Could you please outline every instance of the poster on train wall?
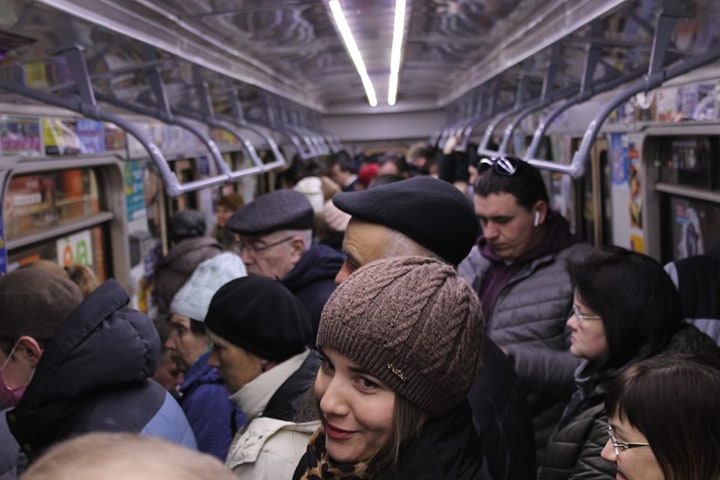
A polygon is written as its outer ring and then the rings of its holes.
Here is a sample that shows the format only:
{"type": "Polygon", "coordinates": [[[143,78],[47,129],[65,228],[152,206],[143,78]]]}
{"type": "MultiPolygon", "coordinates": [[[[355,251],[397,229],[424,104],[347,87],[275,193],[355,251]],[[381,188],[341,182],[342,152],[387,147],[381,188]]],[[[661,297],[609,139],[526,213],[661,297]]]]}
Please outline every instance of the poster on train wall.
{"type": "Polygon", "coordinates": [[[39,120],[35,117],[24,117],[0,115],[0,155],[5,156],[34,155],[40,155],[41,151],[41,141],[39,120]]]}
{"type": "Polygon", "coordinates": [[[74,264],[91,265],[93,257],[92,240],[91,230],[86,230],[81,232],[63,237],[57,240],[56,244],[57,252],[57,260],[60,265],[65,266],[69,266],[74,264]]]}
{"type": "Polygon", "coordinates": [[[610,133],[609,149],[611,169],[611,179],[613,187],[621,187],[627,185],[629,169],[628,146],[627,134],[623,133],[610,133]]]}
{"type": "Polygon", "coordinates": [[[7,272],[7,260],[6,256],[7,254],[5,246],[4,237],[3,225],[2,216],[2,205],[0,202],[0,275],[1,275],[7,272]]]}
{"type": "Polygon", "coordinates": [[[142,219],[146,217],[146,210],[144,182],[144,161],[140,160],[129,160],[124,162],[123,169],[123,174],[127,213],[127,218],[128,222],[142,219]]]}
{"type": "Polygon", "coordinates": [[[709,202],[677,197],[672,197],[670,203],[670,210],[672,231],[673,261],[695,255],[701,255],[710,247],[713,239],[720,238],[720,207],[709,202]]]}

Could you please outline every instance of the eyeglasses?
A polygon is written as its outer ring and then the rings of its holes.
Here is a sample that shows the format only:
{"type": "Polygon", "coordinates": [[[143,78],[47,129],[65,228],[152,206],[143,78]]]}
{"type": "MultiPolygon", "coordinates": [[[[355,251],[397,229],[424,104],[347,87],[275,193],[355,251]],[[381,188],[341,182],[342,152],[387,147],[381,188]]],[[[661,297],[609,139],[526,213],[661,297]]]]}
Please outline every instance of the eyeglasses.
{"type": "Polygon", "coordinates": [[[650,446],[650,443],[631,443],[618,441],[613,432],[611,425],[608,425],[608,434],[613,445],[615,455],[618,456],[622,452],[628,449],[642,447],[650,446]]]}
{"type": "Polygon", "coordinates": [[[573,304],[571,312],[575,316],[578,321],[579,324],[586,320],[600,320],[602,317],[598,315],[585,315],[579,312],[578,306],[575,304],[573,304]]]}
{"type": "Polygon", "coordinates": [[[518,165],[522,160],[513,157],[509,157],[501,156],[503,157],[489,158],[482,158],[479,162],[479,168],[483,168],[483,164],[487,168],[492,167],[495,173],[505,176],[513,176],[517,171],[518,165]]]}
{"type": "Polygon", "coordinates": [[[246,244],[240,242],[235,245],[235,251],[239,254],[245,253],[247,254],[258,253],[291,240],[294,239],[294,236],[289,236],[285,238],[273,243],[267,244],[261,241],[257,241],[246,244]]]}

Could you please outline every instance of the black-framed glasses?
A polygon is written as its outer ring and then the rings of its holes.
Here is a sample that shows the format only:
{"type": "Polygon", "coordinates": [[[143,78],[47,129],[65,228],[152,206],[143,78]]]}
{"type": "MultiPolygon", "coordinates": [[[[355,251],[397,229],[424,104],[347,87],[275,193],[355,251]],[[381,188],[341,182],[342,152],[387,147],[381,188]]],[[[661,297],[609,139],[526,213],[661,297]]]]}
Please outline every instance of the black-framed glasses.
{"type": "Polygon", "coordinates": [[[611,425],[608,425],[607,431],[611,441],[613,445],[615,455],[618,456],[622,452],[628,449],[651,446],[649,443],[634,443],[624,442],[618,441],[613,432],[611,425]]]}
{"type": "Polygon", "coordinates": [[[500,156],[502,157],[489,158],[485,157],[479,160],[479,168],[493,168],[494,172],[500,175],[507,176],[513,176],[517,171],[518,165],[521,160],[513,157],[500,156]]]}
{"type": "Polygon", "coordinates": [[[246,253],[247,254],[258,253],[291,240],[295,237],[293,236],[289,236],[278,241],[267,244],[261,241],[257,241],[246,244],[242,242],[238,242],[235,246],[235,249],[238,254],[246,253]]]}

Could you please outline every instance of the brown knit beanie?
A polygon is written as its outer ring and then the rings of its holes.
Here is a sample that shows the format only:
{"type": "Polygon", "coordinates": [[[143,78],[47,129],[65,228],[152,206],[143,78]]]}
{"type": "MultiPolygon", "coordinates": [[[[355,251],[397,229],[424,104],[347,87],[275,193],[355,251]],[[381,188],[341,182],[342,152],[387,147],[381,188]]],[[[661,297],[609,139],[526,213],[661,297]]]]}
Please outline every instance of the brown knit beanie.
{"type": "Polygon", "coordinates": [[[453,268],[438,260],[422,257],[397,257],[373,262],[359,269],[337,288],[327,302],[322,313],[317,340],[318,349],[330,347],[366,369],[398,394],[431,415],[437,416],[448,412],[464,398],[481,366],[481,344],[484,327],[484,322],[478,297],[465,280],[457,276],[453,268]]]}
{"type": "Polygon", "coordinates": [[[65,276],[53,274],[41,268],[22,268],[0,277],[0,315],[2,319],[0,323],[0,337],[10,339],[15,339],[24,335],[32,336],[37,340],[49,340],[65,319],[84,299],[82,292],[78,286],[65,276]]]}

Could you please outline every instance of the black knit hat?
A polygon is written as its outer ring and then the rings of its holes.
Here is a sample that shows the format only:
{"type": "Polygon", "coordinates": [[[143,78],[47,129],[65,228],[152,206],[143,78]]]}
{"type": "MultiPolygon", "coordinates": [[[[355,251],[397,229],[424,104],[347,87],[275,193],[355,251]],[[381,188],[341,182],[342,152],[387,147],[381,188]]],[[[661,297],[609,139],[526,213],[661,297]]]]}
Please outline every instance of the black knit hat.
{"type": "Polygon", "coordinates": [[[302,352],[312,340],[313,330],[310,315],[293,293],[279,282],[266,277],[253,275],[233,280],[222,286],[213,296],[205,318],[206,325],[215,334],[235,345],[264,359],[280,362],[302,352]]]}
{"type": "Polygon", "coordinates": [[[4,338],[14,338],[27,335],[39,340],[50,340],[65,319],[84,299],[82,292],[78,286],[68,278],[37,268],[22,268],[0,277],[0,335],[4,338]]]}
{"type": "Polygon", "coordinates": [[[482,359],[481,350],[484,322],[478,297],[466,281],[458,276],[452,267],[438,260],[424,257],[411,256],[390,258],[372,262],[357,270],[338,286],[325,305],[322,314],[317,337],[318,349],[330,347],[367,370],[398,394],[431,415],[441,415],[456,406],[466,395],[481,365],[482,359]]]}
{"type": "Polygon", "coordinates": [[[314,214],[313,207],[304,194],[289,189],[281,189],[258,197],[235,212],[227,222],[228,229],[235,233],[243,235],[254,236],[262,235],[285,229],[296,230],[307,230],[313,228],[314,214]]]}
{"type": "Polygon", "coordinates": [[[340,209],[363,221],[382,225],[402,233],[452,264],[457,265],[467,256],[479,235],[479,224],[470,200],[450,183],[427,176],[418,176],[409,179],[357,192],[342,192],[333,197],[334,204],[340,209]]]}
{"type": "Polygon", "coordinates": [[[201,237],[205,234],[206,228],[206,222],[203,213],[197,210],[187,209],[176,212],[170,219],[168,227],[168,232],[171,240],[176,243],[186,239],[201,237]]]}

